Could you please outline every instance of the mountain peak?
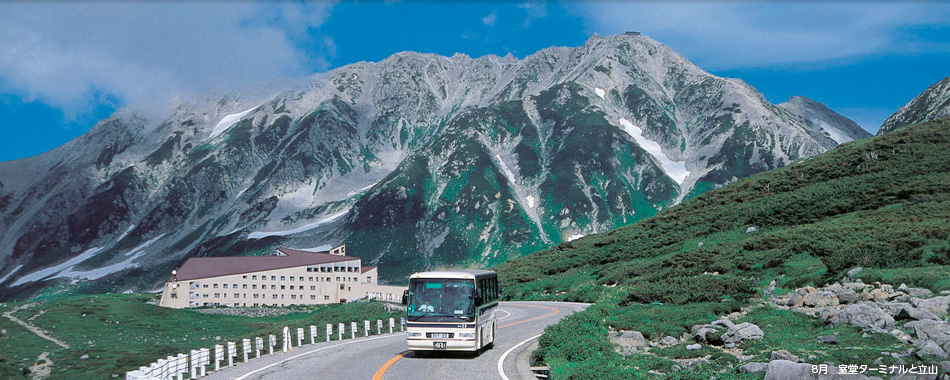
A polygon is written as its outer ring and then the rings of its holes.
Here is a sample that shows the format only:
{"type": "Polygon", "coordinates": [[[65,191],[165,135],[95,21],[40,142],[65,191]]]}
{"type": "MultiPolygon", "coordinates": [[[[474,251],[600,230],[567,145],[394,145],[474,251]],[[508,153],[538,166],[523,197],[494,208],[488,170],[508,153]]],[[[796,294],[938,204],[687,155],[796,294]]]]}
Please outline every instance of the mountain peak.
{"type": "Polygon", "coordinates": [[[938,119],[950,116],[950,77],[946,77],[929,87],[924,91],[898,110],[885,121],[878,132],[878,135],[887,133],[905,126],[926,121],[938,119]]]}

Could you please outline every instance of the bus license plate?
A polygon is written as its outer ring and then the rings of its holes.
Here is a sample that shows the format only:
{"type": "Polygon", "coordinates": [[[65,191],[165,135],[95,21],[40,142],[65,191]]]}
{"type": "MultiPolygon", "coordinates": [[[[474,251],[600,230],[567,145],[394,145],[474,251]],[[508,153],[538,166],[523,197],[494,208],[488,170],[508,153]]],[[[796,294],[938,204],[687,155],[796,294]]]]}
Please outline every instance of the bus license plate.
{"type": "Polygon", "coordinates": [[[438,350],[445,350],[446,348],[446,342],[433,342],[433,349],[438,350]]]}
{"type": "Polygon", "coordinates": [[[431,338],[438,339],[447,339],[450,337],[448,333],[432,333],[431,336],[431,338]]]}

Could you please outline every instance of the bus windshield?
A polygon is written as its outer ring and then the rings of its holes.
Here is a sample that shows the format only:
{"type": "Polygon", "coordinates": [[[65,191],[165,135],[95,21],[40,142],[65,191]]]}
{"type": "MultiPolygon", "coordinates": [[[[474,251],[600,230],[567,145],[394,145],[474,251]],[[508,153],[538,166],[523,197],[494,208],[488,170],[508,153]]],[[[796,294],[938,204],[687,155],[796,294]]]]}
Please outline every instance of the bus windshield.
{"type": "Polygon", "coordinates": [[[414,321],[474,321],[475,306],[474,301],[474,281],[470,279],[411,279],[410,284],[410,297],[408,305],[408,319],[414,321]]]}

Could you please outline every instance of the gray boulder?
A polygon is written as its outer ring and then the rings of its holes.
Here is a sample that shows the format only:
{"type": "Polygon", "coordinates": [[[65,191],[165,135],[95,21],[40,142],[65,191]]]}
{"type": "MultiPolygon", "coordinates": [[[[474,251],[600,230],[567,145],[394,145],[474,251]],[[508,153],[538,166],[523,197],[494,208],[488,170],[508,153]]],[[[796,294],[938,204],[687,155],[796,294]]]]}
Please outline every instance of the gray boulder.
{"type": "Polygon", "coordinates": [[[900,307],[897,313],[893,315],[896,320],[906,320],[910,319],[917,320],[931,320],[940,321],[941,319],[931,312],[926,309],[918,308],[905,304],[907,306],[900,307]]]}
{"type": "Polygon", "coordinates": [[[922,358],[925,356],[930,356],[942,359],[946,359],[950,358],[946,352],[938,345],[935,342],[927,340],[929,341],[923,341],[918,347],[917,355],[922,358]]]}
{"type": "Polygon", "coordinates": [[[768,367],[768,363],[752,362],[747,364],[743,365],[738,368],[738,373],[753,374],[761,373],[766,371],[768,367]]]}
{"type": "Polygon", "coordinates": [[[737,345],[744,340],[760,340],[764,338],[764,333],[757,325],[747,322],[732,326],[724,335],[722,335],[723,342],[727,344],[737,345]]]}
{"type": "Polygon", "coordinates": [[[691,351],[696,350],[700,350],[702,347],[699,343],[695,343],[686,346],[686,349],[691,351]]]}
{"type": "Polygon", "coordinates": [[[768,363],[764,379],[767,380],[818,380],[818,375],[812,372],[812,365],[805,363],[798,363],[786,360],[774,360],[768,363]]]}
{"type": "Polygon", "coordinates": [[[723,343],[722,337],[723,333],[726,329],[720,326],[706,325],[696,325],[691,328],[691,334],[696,342],[714,345],[722,345],[723,343]]]}
{"type": "Polygon", "coordinates": [[[865,302],[849,306],[830,319],[830,322],[835,325],[846,323],[863,328],[884,331],[895,325],[895,320],[883,310],[874,303],[865,302]]]}
{"type": "Polygon", "coordinates": [[[903,292],[911,296],[920,298],[924,298],[931,297],[933,293],[930,290],[922,288],[915,288],[909,287],[905,284],[901,284],[898,288],[898,290],[903,292]]]}
{"type": "Polygon", "coordinates": [[[771,360],[785,360],[794,362],[798,362],[799,358],[795,355],[786,350],[783,349],[775,351],[772,351],[770,356],[771,360]]]}
{"type": "Polygon", "coordinates": [[[946,316],[950,307],[950,296],[941,296],[925,299],[915,298],[911,300],[912,306],[930,311],[938,317],[942,317],[946,316]]]}
{"type": "Polygon", "coordinates": [[[625,356],[637,351],[639,348],[646,347],[648,344],[644,336],[640,332],[636,331],[621,330],[617,335],[610,334],[609,341],[617,346],[617,351],[625,356]]]}
{"type": "Polygon", "coordinates": [[[904,327],[913,328],[918,338],[922,340],[931,341],[941,347],[946,352],[950,351],[950,323],[939,321],[922,320],[924,321],[918,321],[907,323],[904,327]]]}
{"type": "Polygon", "coordinates": [[[835,335],[823,335],[825,336],[820,336],[817,338],[817,342],[821,344],[838,344],[838,337],[835,335]]]}

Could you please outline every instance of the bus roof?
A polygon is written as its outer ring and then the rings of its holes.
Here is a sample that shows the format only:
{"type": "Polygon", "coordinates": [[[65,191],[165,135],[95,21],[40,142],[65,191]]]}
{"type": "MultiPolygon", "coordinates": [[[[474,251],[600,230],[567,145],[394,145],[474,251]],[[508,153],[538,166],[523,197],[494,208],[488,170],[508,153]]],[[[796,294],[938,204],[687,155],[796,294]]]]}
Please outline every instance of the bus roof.
{"type": "Polygon", "coordinates": [[[426,278],[451,278],[472,279],[484,277],[495,276],[497,272],[484,270],[469,270],[450,270],[440,271],[418,272],[411,275],[409,279],[426,278]]]}

